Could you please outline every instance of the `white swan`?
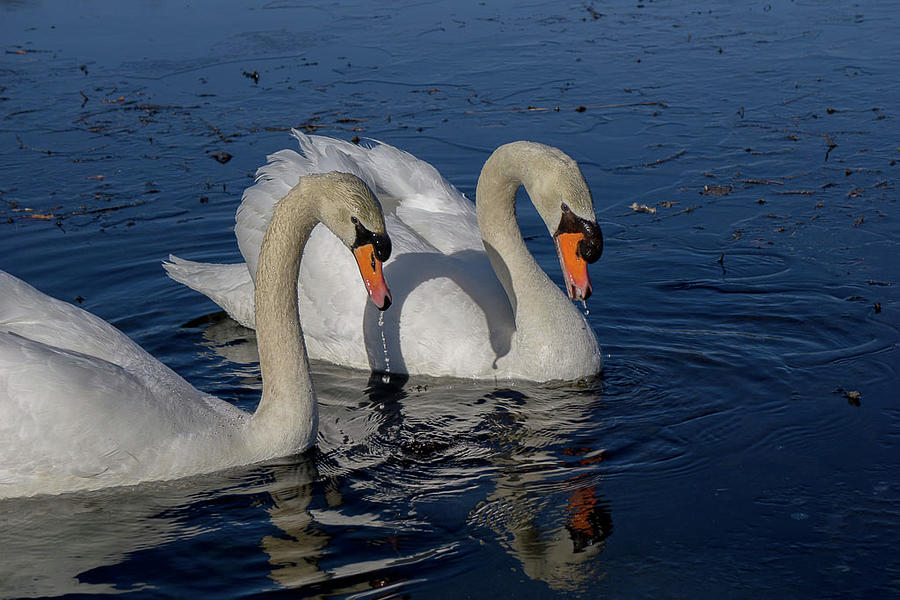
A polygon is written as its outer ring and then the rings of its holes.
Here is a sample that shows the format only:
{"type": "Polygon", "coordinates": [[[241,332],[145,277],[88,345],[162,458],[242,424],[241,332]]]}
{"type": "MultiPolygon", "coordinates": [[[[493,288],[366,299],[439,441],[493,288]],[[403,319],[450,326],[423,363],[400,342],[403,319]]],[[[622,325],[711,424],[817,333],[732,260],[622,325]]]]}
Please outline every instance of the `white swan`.
{"type": "Polygon", "coordinates": [[[256,184],[245,191],[236,218],[235,235],[246,264],[204,264],[171,257],[165,267],[172,278],[209,296],[240,323],[253,328],[252,280],[260,241],[274,201],[303,174],[337,169],[357,174],[376,193],[383,207],[394,250],[385,272],[391,281],[395,309],[385,314],[381,328],[377,312],[366,307],[362,292],[353,292],[320,257],[333,257],[338,241],[321,227],[314,231],[306,251],[312,259],[303,263],[299,295],[301,307],[329,307],[304,320],[304,332],[311,357],[352,367],[401,373],[478,378],[511,378],[541,381],[556,379],[571,380],[599,373],[601,365],[600,347],[584,316],[538,266],[524,244],[515,216],[515,192],[523,184],[556,244],[570,298],[585,299],[592,293],[586,262],[594,262],[602,251],[602,235],[596,223],[590,191],[575,161],[556,148],[529,142],[516,142],[499,147],[485,163],[477,185],[477,209],[426,162],[386,144],[375,143],[370,147],[294,131],[303,155],[289,149],[274,153],[258,172],[256,184]]]}
{"type": "Polygon", "coordinates": [[[301,255],[312,228],[321,220],[359,259],[359,268],[370,289],[373,302],[384,309],[391,301],[380,267],[391,251],[380,207],[364,183],[352,175],[333,173],[305,176],[276,205],[258,256],[255,307],[263,392],[257,409],[252,415],[196,389],[107,322],[73,305],[48,297],[17,278],[0,271],[0,497],[53,493],[173,478],[212,471],[302,451],[314,443],[317,432],[317,403],[298,315],[297,286],[301,255]]]}

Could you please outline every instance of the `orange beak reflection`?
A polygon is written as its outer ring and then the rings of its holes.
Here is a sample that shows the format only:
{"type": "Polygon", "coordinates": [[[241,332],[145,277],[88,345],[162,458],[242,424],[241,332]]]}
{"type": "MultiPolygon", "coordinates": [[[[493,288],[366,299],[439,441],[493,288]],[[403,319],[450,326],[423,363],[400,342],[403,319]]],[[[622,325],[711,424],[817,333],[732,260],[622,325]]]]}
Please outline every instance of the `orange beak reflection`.
{"type": "Polygon", "coordinates": [[[554,236],[555,243],[569,298],[573,300],[585,300],[589,298],[592,292],[591,284],[587,268],[588,264],[580,255],[578,251],[578,245],[585,237],[583,233],[561,233],[554,236]]]}
{"type": "Polygon", "coordinates": [[[375,257],[375,247],[371,244],[366,244],[357,247],[352,250],[370,298],[378,309],[384,311],[391,305],[391,294],[388,288],[382,272],[382,262],[375,257]]]}

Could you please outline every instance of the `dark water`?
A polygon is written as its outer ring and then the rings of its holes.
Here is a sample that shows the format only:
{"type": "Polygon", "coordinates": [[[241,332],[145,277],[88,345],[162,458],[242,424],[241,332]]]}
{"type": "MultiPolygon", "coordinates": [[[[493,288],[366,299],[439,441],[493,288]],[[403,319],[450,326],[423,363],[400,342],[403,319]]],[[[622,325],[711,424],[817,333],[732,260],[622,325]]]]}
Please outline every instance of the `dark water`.
{"type": "MultiPolygon", "coordinates": [[[[690,2],[461,3],[269,2],[243,7],[212,2],[71,3],[3,0],[0,8],[0,267],[111,321],[198,387],[252,409],[260,389],[253,334],[216,315],[211,302],[167,279],[158,263],[169,253],[218,262],[240,259],[230,228],[241,192],[268,153],[293,145],[285,129],[294,126],[348,139],[370,135],[429,160],[470,198],[482,162],[499,143],[526,138],[562,147],[582,164],[608,244],[592,271],[595,293],[587,305],[606,360],[603,376],[584,385],[493,385],[456,380],[370,381],[368,374],[315,365],[322,406],[320,444],[309,454],[229,472],[127,489],[0,502],[0,597],[117,593],[138,597],[483,598],[883,598],[900,596],[900,458],[897,161],[900,157],[897,9],[893,2],[690,2]]],[[[523,205],[523,228],[540,263],[559,281],[555,255],[538,218],[523,205]]]]}

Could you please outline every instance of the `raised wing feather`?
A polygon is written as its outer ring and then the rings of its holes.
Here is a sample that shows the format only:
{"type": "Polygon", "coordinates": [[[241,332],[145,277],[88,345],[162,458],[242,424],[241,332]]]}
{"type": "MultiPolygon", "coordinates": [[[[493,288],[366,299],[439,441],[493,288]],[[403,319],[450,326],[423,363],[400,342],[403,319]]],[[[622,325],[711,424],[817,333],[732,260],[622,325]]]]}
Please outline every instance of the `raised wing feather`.
{"type": "Polygon", "coordinates": [[[388,232],[392,238],[395,255],[422,250],[423,245],[431,250],[449,254],[463,250],[483,250],[473,204],[448,183],[432,165],[394,147],[373,140],[368,147],[321,136],[310,136],[294,129],[293,134],[298,139],[301,153],[290,150],[282,150],[269,156],[267,164],[258,170],[256,184],[246,190],[236,216],[235,234],[251,274],[255,273],[258,252],[275,203],[295,185],[300,177],[307,174],[334,171],[352,173],[365,181],[381,202],[385,215],[395,217],[388,224],[388,232]],[[404,246],[403,240],[417,239],[413,247],[404,246]]]}

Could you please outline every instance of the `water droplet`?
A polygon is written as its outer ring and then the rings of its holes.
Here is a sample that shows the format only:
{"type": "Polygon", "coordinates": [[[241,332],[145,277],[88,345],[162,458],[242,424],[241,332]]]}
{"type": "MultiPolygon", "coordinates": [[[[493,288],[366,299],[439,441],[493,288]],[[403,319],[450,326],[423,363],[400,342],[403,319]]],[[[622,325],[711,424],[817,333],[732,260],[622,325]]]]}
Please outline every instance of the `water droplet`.
{"type": "MultiPolygon", "coordinates": [[[[390,364],[390,357],[388,352],[384,330],[384,313],[380,311],[378,324],[379,324],[380,335],[382,343],[385,362],[385,373],[390,374],[391,371],[390,364]]],[[[384,375],[383,380],[384,383],[389,383],[390,379],[389,375],[384,375]]]]}

